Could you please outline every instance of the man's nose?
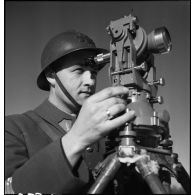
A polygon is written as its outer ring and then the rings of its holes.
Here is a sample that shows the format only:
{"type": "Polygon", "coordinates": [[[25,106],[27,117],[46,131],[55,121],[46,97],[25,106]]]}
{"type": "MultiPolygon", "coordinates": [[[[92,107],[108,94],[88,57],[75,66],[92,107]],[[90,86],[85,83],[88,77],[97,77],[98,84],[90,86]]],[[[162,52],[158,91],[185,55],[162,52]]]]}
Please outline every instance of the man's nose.
{"type": "Polygon", "coordinates": [[[94,85],[96,80],[96,76],[94,74],[93,75],[91,71],[85,71],[83,74],[83,81],[85,85],[94,85]]]}

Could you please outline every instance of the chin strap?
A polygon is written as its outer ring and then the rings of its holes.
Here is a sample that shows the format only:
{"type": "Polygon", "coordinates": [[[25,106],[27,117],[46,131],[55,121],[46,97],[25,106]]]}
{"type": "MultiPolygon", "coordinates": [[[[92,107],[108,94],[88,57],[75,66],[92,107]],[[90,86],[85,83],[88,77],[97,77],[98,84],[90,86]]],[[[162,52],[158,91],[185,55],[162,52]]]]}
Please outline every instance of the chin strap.
{"type": "Polygon", "coordinates": [[[62,91],[74,105],[80,109],[81,107],[82,106],[78,104],[75,100],[69,93],[63,85],[59,78],[58,77],[54,71],[53,74],[53,75],[60,88],[62,91]]]}

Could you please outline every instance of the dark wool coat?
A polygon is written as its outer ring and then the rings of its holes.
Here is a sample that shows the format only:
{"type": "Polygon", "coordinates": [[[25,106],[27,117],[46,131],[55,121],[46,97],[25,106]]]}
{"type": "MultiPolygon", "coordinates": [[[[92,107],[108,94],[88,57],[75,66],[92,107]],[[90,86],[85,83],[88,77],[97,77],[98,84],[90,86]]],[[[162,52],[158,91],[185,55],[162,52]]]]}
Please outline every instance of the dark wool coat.
{"type": "Polygon", "coordinates": [[[77,165],[78,169],[73,171],[67,159],[61,144],[61,138],[67,131],[59,125],[65,120],[69,124],[75,118],[59,110],[47,100],[44,103],[31,112],[37,116],[35,117],[31,117],[32,113],[27,112],[22,114],[13,115],[5,117],[5,179],[12,177],[12,186],[15,193],[26,193],[30,192],[33,193],[37,192],[46,193],[67,193],[82,192],[86,186],[91,176],[87,170],[90,169],[98,162],[93,159],[98,159],[97,149],[93,145],[93,150],[89,152],[84,152],[83,157],[84,161],[77,165]],[[56,136],[55,141],[52,140],[48,134],[44,132],[43,128],[47,128],[55,132],[56,136]]]}
{"type": "MultiPolygon", "coordinates": [[[[35,193],[37,192],[46,194],[59,193],[79,193],[77,194],[86,193],[89,188],[94,181],[91,172],[95,165],[103,159],[103,155],[104,148],[101,143],[93,145],[90,150],[84,151],[82,157],[73,170],[67,159],[61,144],[61,138],[70,128],[75,119],[74,117],[63,112],[58,109],[47,100],[34,110],[20,114],[12,115],[5,117],[5,180],[11,177],[12,181],[11,185],[15,193],[35,193]]],[[[129,193],[146,194],[150,193],[150,191],[141,177],[133,168],[130,172],[122,165],[120,173],[116,174],[120,185],[118,186],[119,192],[125,194],[129,193]]],[[[113,192],[113,185],[109,185],[105,192],[109,193],[113,192]]]]}

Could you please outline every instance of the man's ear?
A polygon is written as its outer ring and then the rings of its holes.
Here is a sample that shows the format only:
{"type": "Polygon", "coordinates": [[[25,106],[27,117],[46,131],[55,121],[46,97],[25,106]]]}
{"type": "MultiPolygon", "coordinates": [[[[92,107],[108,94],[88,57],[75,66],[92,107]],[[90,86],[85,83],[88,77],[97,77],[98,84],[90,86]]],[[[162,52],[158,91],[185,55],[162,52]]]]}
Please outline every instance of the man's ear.
{"type": "Polygon", "coordinates": [[[45,74],[45,76],[47,80],[50,84],[51,87],[55,87],[56,81],[53,75],[53,71],[46,71],[45,74]]]}

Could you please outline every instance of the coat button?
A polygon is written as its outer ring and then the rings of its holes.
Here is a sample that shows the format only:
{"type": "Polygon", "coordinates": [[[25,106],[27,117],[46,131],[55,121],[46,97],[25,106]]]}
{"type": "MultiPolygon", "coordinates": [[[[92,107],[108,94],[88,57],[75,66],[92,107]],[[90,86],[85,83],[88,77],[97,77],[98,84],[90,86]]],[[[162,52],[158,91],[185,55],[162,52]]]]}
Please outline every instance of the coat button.
{"type": "Polygon", "coordinates": [[[95,150],[91,147],[87,147],[86,150],[86,151],[90,153],[94,151],[95,150]]]}

